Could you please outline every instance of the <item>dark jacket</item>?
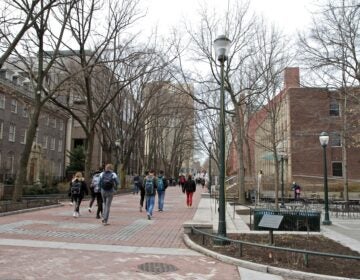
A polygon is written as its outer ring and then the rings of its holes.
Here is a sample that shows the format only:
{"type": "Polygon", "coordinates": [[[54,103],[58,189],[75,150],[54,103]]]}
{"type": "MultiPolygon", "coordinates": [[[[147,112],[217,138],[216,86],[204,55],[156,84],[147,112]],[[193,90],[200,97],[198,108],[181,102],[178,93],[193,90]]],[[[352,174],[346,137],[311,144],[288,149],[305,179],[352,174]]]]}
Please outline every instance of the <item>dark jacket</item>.
{"type": "Polygon", "coordinates": [[[196,190],[196,184],[194,180],[190,179],[189,181],[188,179],[185,183],[184,190],[187,192],[195,192],[196,190]]]}
{"type": "MultiPolygon", "coordinates": [[[[86,182],[82,180],[80,180],[81,184],[81,187],[79,196],[84,197],[85,194],[88,195],[88,190],[86,182]]],[[[69,197],[72,195],[71,193],[71,189],[72,183],[73,185],[76,181],[80,181],[77,179],[70,181],[68,193],[69,197]]]]}
{"type": "Polygon", "coordinates": [[[157,180],[161,180],[162,179],[164,187],[164,191],[163,189],[164,192],[168,186],[167,180],[163,175],[159,175],[157,179],[157,180]]]}

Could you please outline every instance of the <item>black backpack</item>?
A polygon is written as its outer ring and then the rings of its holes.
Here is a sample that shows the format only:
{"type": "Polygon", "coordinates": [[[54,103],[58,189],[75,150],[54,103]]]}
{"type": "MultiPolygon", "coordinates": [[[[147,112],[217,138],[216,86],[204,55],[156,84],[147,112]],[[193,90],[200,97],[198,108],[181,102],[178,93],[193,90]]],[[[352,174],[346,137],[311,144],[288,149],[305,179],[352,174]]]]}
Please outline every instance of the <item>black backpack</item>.
{"type": "Polygon", "coordinates": [[[82,184],[81,181],[80,181],[76,179],[76,180],[71,183],[71,194],[74,195],[79,195],[81,192],[81,188],[82,184]]]}
{"type": "Polygon", "coordinates": [[[112,190],[115,186],[115,184],[113,176],[113,172],[109,171],[107,171],[103,173],[102,178],[102,189],[107,190],[107,191],[112,190]]]}

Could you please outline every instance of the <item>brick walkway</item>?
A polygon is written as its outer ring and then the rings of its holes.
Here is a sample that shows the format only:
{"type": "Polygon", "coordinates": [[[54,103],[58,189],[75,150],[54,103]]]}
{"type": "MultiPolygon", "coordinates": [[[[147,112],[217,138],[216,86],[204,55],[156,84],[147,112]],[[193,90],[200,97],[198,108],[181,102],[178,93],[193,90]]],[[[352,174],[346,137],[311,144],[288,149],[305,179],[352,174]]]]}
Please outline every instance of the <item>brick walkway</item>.
{"type": "Polygon", "coordinates": [[[114,198],[110,214],[110,226],[103,226],[100,220],[95,219],[95,213],[88,213],[88,201],[83,201],[81,209],[81,215],[78,219],[72,217],[73,209],[70,205],[8,216],[0,217],[0,280],[37,279],[176,279],[240,279],[239,274],[236,267],[222,263],[187,249],[182,240],[183,233],[182,224],[194,216],[202,189],[199,187],[194,197],[194,208],[187,208],[185,204],[185,198],[179,187],[169,187],[166,193],[164,212],[157,212],[155,207],[153,220],[148,221],[145,212],[139,213],[139,195],[127,194],[114,198]]]}

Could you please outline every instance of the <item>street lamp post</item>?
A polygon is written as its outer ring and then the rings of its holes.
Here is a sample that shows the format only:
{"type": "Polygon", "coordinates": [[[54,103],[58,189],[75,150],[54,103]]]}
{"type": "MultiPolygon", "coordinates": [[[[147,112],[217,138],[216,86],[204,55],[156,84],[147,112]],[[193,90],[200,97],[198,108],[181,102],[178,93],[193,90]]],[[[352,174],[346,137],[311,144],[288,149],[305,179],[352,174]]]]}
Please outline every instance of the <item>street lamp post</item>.
{"type": "Polygon", "coordinates": [[[283,140],[277,145],[276,149],[277,151],[277,155],[280,156],[281,167],[281,203],[280,208],[285,208],[284,197],[284,161],[286,157],[286,148],[283,140]]]}
{"type": "MultiPolygon", "coordinates": [[[[224,64],[228,57],[228,53],[230,48],[231,42],[225,35],[221,35],[216,39],[214,41],[214,47],[217,60],[220,62],[221,70],[221,79],[220,102],[220,139],[219,167],[219,212],[218,235],[220,237],[226,237],[226,230],[225,207],[225,107],[224,72],[224,64]]],[[[216,242],[221,245],[227,243],[223,241],[225,240],[217,239],[216,238],[216,242]]]]}
{"type": "Polygon", "coordinates": [[[212,152],[212,142],[210,142],[208,143],[209,151],[209,168],[208,177],[209,175],[208,184],[208,191],[211,196],[211,187],[212,183],[211,176],[212,176],[211,173],[211,168],[212,152]]]}
{"type": "Polygon", "coordinates": [[[326,152],[326,148],[328,144],[329,140],[329,136],[326,132],[322,132],[319,137],[319,139],[320,143],[323,148],[323,156],[324,176],[324,200],[325,214],[323,222],[322,221],[323,225],[330,225],[332,224],[329,218],[328,196],[328,190],[327,171],[327,167],[326,152]]]}
{"type": "Polygon", "coordinates": [[[285,208],[284,199],[284,155],[280,155],[281,159],[281,203],[280,208],[285,208]]]}
{"type": "Polygon", "coordinates": [[[118,175],[120,176],[119,169],[118,171],[119,167],[119,154],[120,144],[121,146],[120,140],[116,140],[115,142],[116,150],[116,154],[115,169],[118,175]]]}

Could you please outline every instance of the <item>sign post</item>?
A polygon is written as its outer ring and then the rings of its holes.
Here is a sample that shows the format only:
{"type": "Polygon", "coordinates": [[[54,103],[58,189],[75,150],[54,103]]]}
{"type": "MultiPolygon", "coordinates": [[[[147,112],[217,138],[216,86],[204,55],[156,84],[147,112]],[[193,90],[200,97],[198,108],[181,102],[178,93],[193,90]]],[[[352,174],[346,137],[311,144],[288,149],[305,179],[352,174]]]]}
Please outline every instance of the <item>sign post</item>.
{"type": "Polygon", "coordinates": [[[264,214],[260,221],[258,226],[260,227],[269,228],[269,235],[270,245],[272,245],[274,244],[273,237],[273,231],[274,229],[278,229],[283,219],[283,215],[272,215],[264,214]]]}

